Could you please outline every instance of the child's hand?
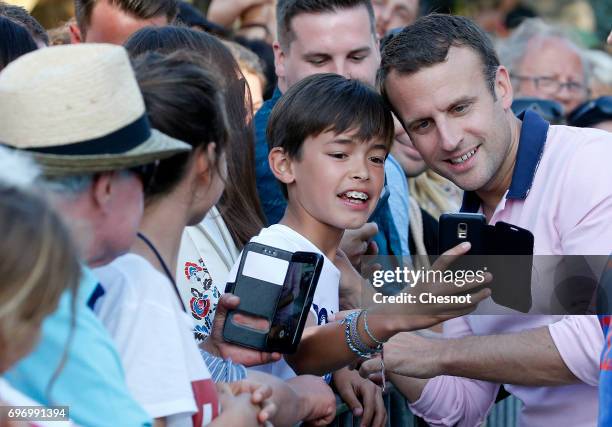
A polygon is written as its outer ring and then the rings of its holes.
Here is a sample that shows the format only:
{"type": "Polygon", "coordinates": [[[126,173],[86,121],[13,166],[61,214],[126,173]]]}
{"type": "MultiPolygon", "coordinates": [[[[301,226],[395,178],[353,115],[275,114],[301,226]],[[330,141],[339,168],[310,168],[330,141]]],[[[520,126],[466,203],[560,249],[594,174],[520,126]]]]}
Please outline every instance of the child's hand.
{"type": "Polygon", "coordinates": [[[374,250],[375,247],[370,244],[375,235],[378,233],[378,226],[374,223],[366,223],[360,228],[352,230],[346,230],[343,235],[340,245],[340,249],[345,253],[353,266],[358,270],[360,269],[361,259],[364,254],[376,255],[378,249],[374,250]]]}
{"type": "Polygon", "coordinates": [[[221,406],[221,413],[212,423],[216,425],[236,425],[248,427],[258,427],[265,424],[259,420],[258,416],[261,410],[260,405],[252,403],[252,395],[249,393],[241,393],[235,396],[228,384],[218,384],[217,389],[221,406]]]}
{"type": "Polygon", "coordinates": [[[251,394],[251,403],[252,403],[261,407],[257,418],[260,423],[264,423],[274,417],[277,411],[277,407],[270,399],[272,396],[273,391],[270,386],[249,379],[231,383],[228,384],[231,391],[235,396],[244,393],[251,394]]]}
{"type": "Polygon", "coordinates": [[[235,362],[247,366],[252,366],[264,364],[280,360],[282,354],[278,353],[267,353],[251,349],[226,342],[223,337],[223,329],[227,316],[227,311],[238,307],[240,299],[236,296],[229,294],[224,294],[219,300],[213,322],[213,326],[210,336],[201,346],[204,350],[212,354],[217,355],[225,359],[231,358],[235,362]]]}
{"type": "Polygon", "coordinates": [[[296,394],[300,403],[300,414],[299,418],[307,425],[321,426],[330,424],[334,420],[336,413],[336,398],[331,388],[319,377],[311,375],[300,375],[286,381],[296,394]]]}
{"type": "Polygon", "coordinates": [[[382,396],[381,388],[369,380],[363,380],[356,371],[351,371],[347,367],[333,373],[333,382],[336,389],[341,397],[357,417],[361,416],[361,426],[366,426],[383,427],[386,422],[387,415],[382,396]]]}

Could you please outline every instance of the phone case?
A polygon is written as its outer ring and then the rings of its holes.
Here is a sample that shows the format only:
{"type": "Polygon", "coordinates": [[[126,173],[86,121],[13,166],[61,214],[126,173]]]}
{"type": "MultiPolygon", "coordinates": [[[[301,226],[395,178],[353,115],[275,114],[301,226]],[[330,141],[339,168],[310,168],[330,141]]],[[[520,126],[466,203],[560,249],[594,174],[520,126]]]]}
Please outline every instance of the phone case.
{"type": "Polygon", "coordinates": [[[500,305],[525,313],[529,311],[532,305],[531,284],[533,259],[534,235],[528,230],[500,221],[493,226],[488,239],[490,256],[488,264],[490,272],[494,275],[491,285],[493,301],[500,305]]]}

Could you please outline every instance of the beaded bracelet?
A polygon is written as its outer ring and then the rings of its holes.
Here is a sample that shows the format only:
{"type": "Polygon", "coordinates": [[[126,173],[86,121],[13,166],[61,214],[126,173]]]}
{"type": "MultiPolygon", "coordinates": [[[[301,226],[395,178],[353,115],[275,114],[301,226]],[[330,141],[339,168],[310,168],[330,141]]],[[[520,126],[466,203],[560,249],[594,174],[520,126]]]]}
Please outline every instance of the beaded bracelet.
{"type": "Polygon", "coordinates": [[[364,323],[364,329],[367,334],[371,340],[375,342],[378,346],[382,346],[386,341],[381,341],[376,338],[372,333],[369,328],[367,319],[368,313],[367,309],[363,311],[364,323]]]}
{"type": "Polygon", "coordinates": [[[341,322],[345,324],[345,338],[349,349],[360,357],[365,358],[370,358],[372,354],[379,353],[382,349],[382,345],[378,345],[376,348],[372,348],[363,343],[363,342],[360,338],[359,332],[357,327],[359,318],[364,310],[351,313],[341,322]]]}

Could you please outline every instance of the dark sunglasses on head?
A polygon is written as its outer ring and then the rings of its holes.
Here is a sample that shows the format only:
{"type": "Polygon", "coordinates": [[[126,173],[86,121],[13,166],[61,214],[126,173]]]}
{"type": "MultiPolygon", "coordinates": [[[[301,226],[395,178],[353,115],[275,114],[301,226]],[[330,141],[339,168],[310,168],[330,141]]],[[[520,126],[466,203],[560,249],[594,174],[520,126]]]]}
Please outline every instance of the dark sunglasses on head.
{"type": "Polygon", "coordinates": [[[588,101],[585,103],[577,107],[568,117],[568,124],[572,126],[581,127],[588,127],[607,120],[612,120],[612,96],[603,96],[596,99],[588,101]]]}

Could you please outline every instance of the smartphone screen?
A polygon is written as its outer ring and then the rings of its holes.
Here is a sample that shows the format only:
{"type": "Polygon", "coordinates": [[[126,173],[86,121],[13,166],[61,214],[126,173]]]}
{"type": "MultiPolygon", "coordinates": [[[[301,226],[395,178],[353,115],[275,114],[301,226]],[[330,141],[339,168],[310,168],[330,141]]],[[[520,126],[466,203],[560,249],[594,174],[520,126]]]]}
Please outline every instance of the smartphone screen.
{"type": "Polygon", "coordinates": [[[292,339],[298,327],[313,279],[316,267],[315,263],[305,262],[296,262],[292,261],[289,265],[284,285],[279,298],[275,315],[271,324],[270,331],[268,335],[268,341],[269,345],[278,344],[292,339]]]}

